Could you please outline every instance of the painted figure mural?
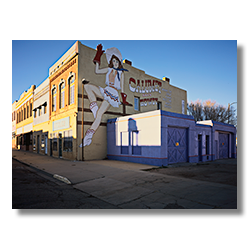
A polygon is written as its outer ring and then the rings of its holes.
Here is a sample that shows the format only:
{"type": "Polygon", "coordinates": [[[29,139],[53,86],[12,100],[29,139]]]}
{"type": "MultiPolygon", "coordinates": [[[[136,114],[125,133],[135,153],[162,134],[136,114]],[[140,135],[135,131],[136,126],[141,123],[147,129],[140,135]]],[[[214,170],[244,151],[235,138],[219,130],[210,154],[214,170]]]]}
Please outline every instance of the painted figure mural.
{"type": "Polygon", "coordinates": [[[101,57],[104,52],[100,43],[97,47],[97,51],[95,57],[93,61],[95,65],[95,74],[106,74],[106,79],[105,84],[107,85],[105,88],[83,81],[85,90],[88,96],[90,103],[90,109],[92,112],[94,117],[94,121],[90,128],[86,132],[83,142],[83,146],[87,146],[91,144],[92,138],[94,134],[98,128],[101,122],[103,114],[112,106],[118,108],[122,103],[126,105],[130,104],[126,100],[127,96],[124,92],[124,71],[129,71],[123,68],[122,57],[121,53],[118,49],[114,47],[110,48],[105,51],[108,64],[108,67],[104,68],[100,68],[101,57]],[[103,100],[100,106],[98,108],[97,101],[97,96],[103,100]],[[120,101],[118,90],[120,90],[121,94],[122,100],[120,101]]]}

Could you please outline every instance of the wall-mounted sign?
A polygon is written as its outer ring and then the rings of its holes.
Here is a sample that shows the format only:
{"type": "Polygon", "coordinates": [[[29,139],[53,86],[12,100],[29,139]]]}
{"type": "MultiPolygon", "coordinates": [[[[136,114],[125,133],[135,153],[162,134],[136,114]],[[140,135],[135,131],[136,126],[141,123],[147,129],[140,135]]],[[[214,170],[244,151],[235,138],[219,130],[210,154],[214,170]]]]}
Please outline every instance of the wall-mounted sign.
{"type": "Polygon", "coordinates": [[[135,80],[134,78],[130,77],[129,82],[129,88],[131,92],[141,93],[145,94],[144,93],[158,92],[161,93],[162,82],[161,82],[157,80],[141,80],[139,79],[135,80]]]}
{"type": "Polygon", "coordinates": [[[53,122],[53,131],[64,129],[66,129],[70,127],[70,117],[65,117],[67,118],[63,118],[59,120],[53,122]]]}

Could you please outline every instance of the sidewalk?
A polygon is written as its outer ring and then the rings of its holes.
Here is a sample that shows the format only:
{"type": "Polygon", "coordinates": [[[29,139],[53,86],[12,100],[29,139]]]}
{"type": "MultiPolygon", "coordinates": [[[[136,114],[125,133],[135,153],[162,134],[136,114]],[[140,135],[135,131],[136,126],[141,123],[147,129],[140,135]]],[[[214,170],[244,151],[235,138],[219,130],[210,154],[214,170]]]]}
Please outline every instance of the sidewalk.
{"type": "Polygon", "coordinates": [[[181,178],[143,171],[141,170],[150,169],[154,166],[148,165],[108,160],[82,161],[72,161],[45,156],[26,151],[12,150],[12,157],[17,160],[30,166],[50,174],[52,176],[57,175],[63,177],[63,180],[69,180],[73,187],[109,203],[124,209],[136,209],[149,208],[153,209],[174,208],[199,209],[210,209],[214,208],[237,209],[237,188],[233,186],[189,179],[181,178]]]}

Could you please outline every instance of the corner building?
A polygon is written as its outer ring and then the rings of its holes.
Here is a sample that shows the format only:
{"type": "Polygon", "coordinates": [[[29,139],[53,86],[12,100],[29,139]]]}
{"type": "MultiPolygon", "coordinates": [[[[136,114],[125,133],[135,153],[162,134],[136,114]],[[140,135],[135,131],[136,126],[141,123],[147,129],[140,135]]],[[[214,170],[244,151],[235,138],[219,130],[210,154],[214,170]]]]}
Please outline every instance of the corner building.
{"type": "MultiPolygon", "coordinates": [[[[116,92],[119,96],[115,96],[107,91],[107,79],[108,75],[105,70],[110,67],[109,55],[107,49],[100,57],[99,69],[93,61],[97,54],[98,50],[90,48],[77,41],[49,70],[50,92],[50,124],[48,133],[50,144],[50,155],[74,160],[84,160],[103,159],[107,157],[107,120],[119,117],[141,113],[160,109],[186,115],[187,97],[187,91],[171,85],[169,78],[158,79],[145,73],[145,72],[132,66],[132,62],[125,59],[121,61],[123,72],[114,76],[123,82],[123,87],[116,92]],[[91,130],[94,122],[102,110],[104,99],[99,93],[98,89],[102,89],[112,98],[120,100],[120,104],[116,107],[110,105],[105,111],[101,117],[97,129],[91,130]],[[84,139],[88,135],[89,131],[94,131],[89,145],[84,146],[84,139]],[[95,94],[95,102],[91,102],[93,91],[91,93],[87,92],[87,85],[91,86],[95,94]],[[93,112],[93,107],[97,109],[96,113],[93,112]],[[126,101],[123,100],[125,94],[126,101]]],[[[121,51],[117,54],[119,59],[125,57],[121,51]]],[[[117,51],[120,49],[112,48],[110,51],[117,51]]]]}

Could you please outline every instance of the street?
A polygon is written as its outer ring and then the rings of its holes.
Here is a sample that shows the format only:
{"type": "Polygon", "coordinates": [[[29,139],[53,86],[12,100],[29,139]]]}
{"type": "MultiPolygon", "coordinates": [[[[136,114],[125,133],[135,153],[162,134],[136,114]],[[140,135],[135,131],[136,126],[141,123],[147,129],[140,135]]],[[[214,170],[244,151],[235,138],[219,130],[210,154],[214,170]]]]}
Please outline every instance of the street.
{"type": "Polygon", "coordinates": [[[74,188],[70,185],[68,185],[53,178],[48,175],[43,175],[23,164],[17,161],[12,159],[12,208],[15,209],[97,209],[102,208],[113,209],[117,208],[117,207],[74,188]]]}

